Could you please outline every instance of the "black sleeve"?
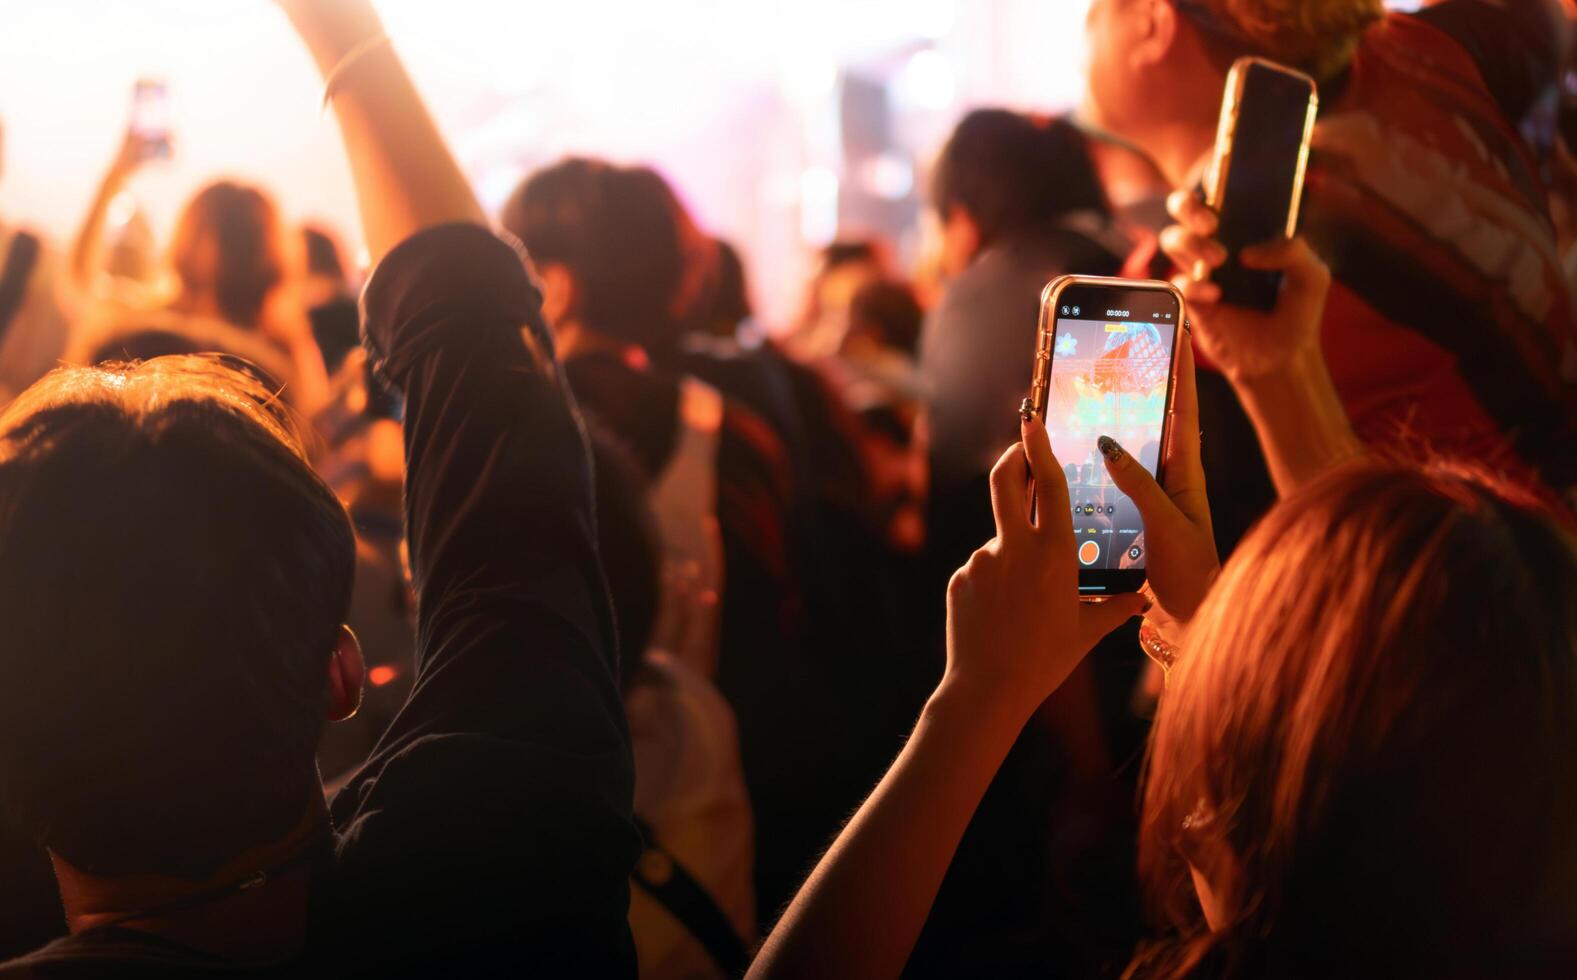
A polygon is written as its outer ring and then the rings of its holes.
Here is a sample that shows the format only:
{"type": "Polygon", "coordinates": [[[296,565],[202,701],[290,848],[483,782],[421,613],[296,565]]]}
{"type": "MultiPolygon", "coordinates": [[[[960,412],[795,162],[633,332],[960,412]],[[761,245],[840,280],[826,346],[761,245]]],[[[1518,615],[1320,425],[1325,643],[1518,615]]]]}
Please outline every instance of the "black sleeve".
{"type": "Polygon", "coordinates": [[[366,340],[380,369],[406,396],[406,526],[418,603],[418,644],[413,692],[362,771],[333,802],[345,886],[397,936],[406,925],[453,954],[459,944],[483,957],[503,947],[532,961],[580,969],[628,962],[627,879],[640,845],[631,817],[633,766],[616,676],[613,620],[596,548],[589,459],[582,430],[540,315],[539,298],[517,253],[481,227],[457,224],[426,230],[398,246],[378,266],[364,296],[366,340]]]}
{"type": "Polygon", "coordinates": [[[1505,116],[1515,126],[1519,125],[1541,97],[1559,82],[1564,15],[1557,0],[1440,0],[1422,7],[1414,16],[1444,31],[1466,50],[1477,65],[1491,93],[1505,116]]]}

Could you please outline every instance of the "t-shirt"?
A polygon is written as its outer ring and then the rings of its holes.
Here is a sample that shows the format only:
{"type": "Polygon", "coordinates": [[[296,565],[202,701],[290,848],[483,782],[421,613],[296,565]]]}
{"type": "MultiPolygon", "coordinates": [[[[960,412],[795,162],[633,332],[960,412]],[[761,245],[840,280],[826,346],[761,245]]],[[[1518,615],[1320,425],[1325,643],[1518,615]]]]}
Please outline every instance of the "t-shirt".
{"type": "MultiPolygon", "coordinates": [[[[517,254],[482,228],[458,223],[423,231],[396,248],[379,265],[364,296],[367,341],[385,374],[406,393],[406,527],[418,605],[418,643],[413,690],[365,765],[330,802],[335,838],[314,869],[306,951],[295,963],[258,966],[264,972],[370,975],[634,976],[637,962],[627,923],[628,879],[641,845],[632,817],[633,767],[628,731],[616,681],[614,625],[595,545],[589,462],[583,432],[556,363],[534,289],[517,254]]],[[[3,977],[252,974],[250,970],[133,930],[109,928],[69,937],[0,968],[3,977]]]]}
{"type": "MultiPolygon", "coordinates": [[[[752,883],[753,846],[752,817],[742,772],[735,719],[725,700],[704,677],[666,653],[650,652],[625,697],[637,766],[636,809],[662,847],[702,886],[743,942],[752,946],[756,938],[755,898],[752,883]]],[[[632,889],[630,917],[644,979],[717,977],[723,975],[708,952],[671,910],[638,886],[632,889]]]]}
{"type": "Polygon", "coordinates": [[[1122,261],[1092,237],[1072,229],[1059,229],[1033,238],[1016,239],[990,246],[947,288],[938,307],[927,316],[920,342],[920,375],[926,397],[932,481],[944,494],[989,471],[1003,451],[1018,439],[1018,407],[1030,386],[1042,289],[1050,279],[1063,274],[1112,275],[1122,261]]]}

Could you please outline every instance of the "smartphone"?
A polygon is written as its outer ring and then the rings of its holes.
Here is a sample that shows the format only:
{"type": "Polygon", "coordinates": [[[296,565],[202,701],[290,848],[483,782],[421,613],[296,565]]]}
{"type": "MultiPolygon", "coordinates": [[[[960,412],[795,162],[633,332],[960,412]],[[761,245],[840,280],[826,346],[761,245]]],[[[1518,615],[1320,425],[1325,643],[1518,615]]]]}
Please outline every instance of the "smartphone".
{"type": "Polygon", "coordinates": [[[1228,74],[1213,157],[1205,181],[1206,203],[1219,214],[1218,240],[1227,248],[1230,257],[1211,277],[1221,287],[1223,302],[1269,311],[1274,307],[1280,285],[1280,273],[1246,269],[1237,262],[1237,253],[1244,247],[1295,235],[1309,147],[1318,107],[1317,88],[1310,76],[1261,58],[1243,57],[1234,62],[1228,74]]]}
{"type": "Polygon", "coordinates": [[[170,119],[167,88],[163,79],[141,78],[136,81],[133,88],[132,108],[129,128],[142,150],[143,159],[163,159],[169,157],[171,148],[170,135],[170,119]]]}
{"type": "Polygon", "coordinates": [[[1043,292],[1030,401],[1037,417],[1045,426],[1068,483],[1071,512],[1068,516],[1036,514],[1036,520],[1071,519],[1075,534],[1081,598],[1094,599],[1138,590],[1145,583],[1146,543],[1143,523],[1135,504],[1112,483],[1097,444],[1100,435],[1110,435],[1160,481],[1169,438],[1177,345],[1186,317],[1182,294],[1164,281],[1064,275],[1048,283],[1043,292]]]}

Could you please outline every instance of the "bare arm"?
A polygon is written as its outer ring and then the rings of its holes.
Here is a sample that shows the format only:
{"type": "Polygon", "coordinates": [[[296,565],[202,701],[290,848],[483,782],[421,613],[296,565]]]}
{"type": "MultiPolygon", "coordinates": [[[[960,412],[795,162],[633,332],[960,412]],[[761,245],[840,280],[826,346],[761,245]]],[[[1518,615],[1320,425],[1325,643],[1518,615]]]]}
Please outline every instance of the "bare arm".
{"type": "Polygon", "coordinates": [[[1365,450],[1352,429],[1322,357],[1317,350],[1293,361],[1277,372],[1235,383],[1235,388],[1259,438],[1272,477],[1279,494],[1284,497],[1298,487],[1344,461],[1359,455],[1365,450]]]}
{"type": "Polygon", "coordinates": [[[70,253],[67,278],[70,286],[82,295],[89,295],[95,290],[99,274],[103,268],[104,232],[110,206],[123,189],[140,161],[141,147],[134,136],[128,132],[119,148],[115,158],[99,183],[87,213],[73,241],[70,253]]]}
{"type": "Polygon", "coordinates": [[[1019,733],[1023,720],[944,685],[929,700],[910,739],[884,778],[829,849],[765,943],[748,974],[749,978],[876,978],[897,976],[905,965],[960,840],[983,794],[1019,733]]]}
{"type": "Polygon", "coordinates": [[[999,537],[976,553],[950,584],[948,595],[948,662],[946,674],[898,759],[818,865],[764,945],[749,973],[749,978],[893,978],[903,970],[959,842],[983,794],[1032,711],[1064,682],[1094,642],[1140,610],[1143,600],[1131,594],[1097,605],[1080,604],[1077,592],[1078,567],[1071,524],[1063,519],[1030,524],[1025,489],[1032,464],[1040,514],[1064,514],[1068,507],[1067,487],[1043,426],[1033,422],[1024,428],[1027,446],[1013,446],[991,474],[999,537]]]}
{"type": "MultiPolygon", "coordinates": [[[[332,99],[352,171],[367,245],[374,263],[400,242],[424,228],[454,222],[488,223],[484,211],[455,161],[404,68],[386,42],[364,50],[339,76],[332,99]]],[[[369,0],[278,0],[325,77],[357,46],[383,34],[383,27],[369,0]]]]}

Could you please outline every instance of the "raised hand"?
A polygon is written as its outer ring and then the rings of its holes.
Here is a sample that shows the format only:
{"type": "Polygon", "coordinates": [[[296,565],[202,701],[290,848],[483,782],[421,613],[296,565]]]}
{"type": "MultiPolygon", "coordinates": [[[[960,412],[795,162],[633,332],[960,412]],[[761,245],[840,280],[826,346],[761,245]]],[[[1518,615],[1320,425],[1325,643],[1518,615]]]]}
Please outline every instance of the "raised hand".
{"type": "Polygon", "coordinates": [[[1273,241],[1243,249],[1238,257],[1245,268],[1285,273],[1277,306],[1269,313],[1222,303],[1220,288],[1210,281],[1210,274],[1227,259],[1227,250],[1214,237],[1218,217],[1191,192],[1177,191],[1168,198],[1168,210],[1178,223],[1162,231],[1160,245],[1184,272],[1173,281],[1184,293],[1197,340],[1203,349],[1233,381],[1248,381],[1269,376],[1318,351],[1319,328],[1331,279],[1329,269],[1301,238],[1273,241]]]}
{"type": "Polygon", "coordinates": [[[1144,608],[1146,600],[1140,595],[1120,595],[1102,603],[1080,603],[1075,537],[1067,516],[1070,506],[1066,481],[1044,427],[1034,420],[1023,425],[1024,443],[1011,447],[993,468],[990,483],[998,536],[982,548],[954,576],[948,588],[948,663],[943,683],[983,697],[984,703],[1021,712],[1025,718],[1066,680],[1093,644],[1144,608]],[[1032,474],[1038,524],[1030,520],[1030,493],[1025,489],[1032,474]]]}
{"type": "Polygon", "coordinates": [[[1242,250],[1240,260],[1245,267],[1285,273],[1276,308],[1268,313],[1222,304],[1219,289],[1208,281],[1211,271],[1226,259],[1226,251],[1214,237],[1217,217],[1191,193],[1178,190],[1168,200],[1168,208],[1179,223],[1162,231],[1161,245],[1186,273],[1174,280],[1185,296],[1196,340],[1228,377],[1253,423],[1275,484],[1283,495],[1364,450],[1351,427],[1324,360],[1320,342],[1320,326],[1331,281],[1331,272],[1302,239],[1275,241],[1242,250]]]}

